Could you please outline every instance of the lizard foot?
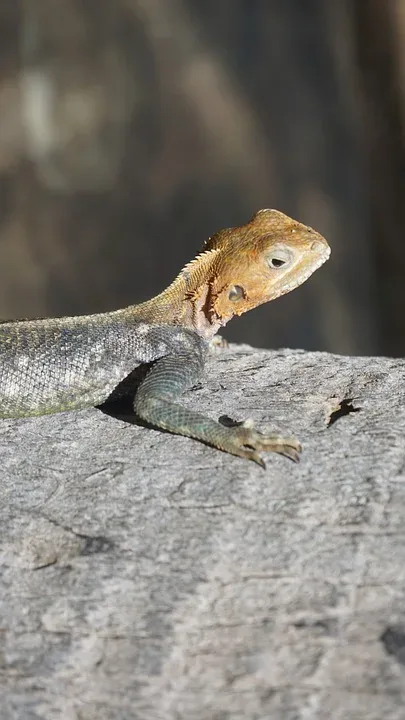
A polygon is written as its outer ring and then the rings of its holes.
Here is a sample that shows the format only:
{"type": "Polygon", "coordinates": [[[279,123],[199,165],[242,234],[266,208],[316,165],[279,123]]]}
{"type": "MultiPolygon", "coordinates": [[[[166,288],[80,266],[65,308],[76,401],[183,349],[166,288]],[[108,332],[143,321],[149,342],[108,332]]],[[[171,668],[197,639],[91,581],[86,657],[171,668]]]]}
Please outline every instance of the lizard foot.
{"type": "Polygon", "coordinates": [[[302,448],[299,442],[295,438],[282,436],[275,434],[264,434],[252,428],[248,421],[236,427],[231,428],[232,433],[230,437],[230,441],[229,446],[223,449],[235,455],[254,461],[262,467],[266,467],[265,463],[258,451],[276,452],[289,458],[295,462],[298,462],[302,448]]]}

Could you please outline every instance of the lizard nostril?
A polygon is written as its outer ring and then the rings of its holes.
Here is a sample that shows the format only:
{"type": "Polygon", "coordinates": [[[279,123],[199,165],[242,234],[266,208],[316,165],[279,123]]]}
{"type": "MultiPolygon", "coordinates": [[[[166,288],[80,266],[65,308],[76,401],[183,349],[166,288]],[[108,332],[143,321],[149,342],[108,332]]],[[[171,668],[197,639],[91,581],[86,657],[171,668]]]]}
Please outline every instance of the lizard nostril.
{"type": "Polygon", "coordinates": [[[310,246],[311,251],[318,252],[323,250],[325,246],[324,243],[320,240],[316,240],[311,244],[311,248],[310,246]]]}

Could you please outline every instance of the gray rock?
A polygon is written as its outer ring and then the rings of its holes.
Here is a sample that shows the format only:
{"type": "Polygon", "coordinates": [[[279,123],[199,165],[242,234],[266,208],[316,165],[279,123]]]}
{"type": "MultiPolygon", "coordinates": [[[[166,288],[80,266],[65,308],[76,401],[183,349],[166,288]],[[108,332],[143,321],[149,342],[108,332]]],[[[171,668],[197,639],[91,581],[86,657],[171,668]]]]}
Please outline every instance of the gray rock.
{"type": "Polygon", "coordinates": [[[210,360],[206,385],[187,394],[183,401],[216,417],[226,414],[236,420],[251,417],[259,427],[293,432],[305,447],[299,466],[278,455],[268,455],[266,470],[188,439],[131,424],[98,409],[23,420],[3,420],[0,424],[1,469],[1,656],[0,703],[2,720],[377,720],[403,720],[405,714],[405,362],[397,359],[344,357],[296,351],[268,352],[240,346],[215,353],[210,360]]]}

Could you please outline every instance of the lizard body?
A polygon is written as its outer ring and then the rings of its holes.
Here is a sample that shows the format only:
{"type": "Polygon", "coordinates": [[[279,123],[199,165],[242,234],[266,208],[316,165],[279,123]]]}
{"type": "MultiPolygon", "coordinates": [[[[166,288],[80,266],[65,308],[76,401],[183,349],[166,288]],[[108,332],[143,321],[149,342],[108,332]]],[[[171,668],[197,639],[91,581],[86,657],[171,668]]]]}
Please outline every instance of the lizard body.
{"type": "Polygon", "coordinates": [[[175,402],[180,394],[201,379],[210,340],[232,317],[288,292],[306,280],[329,257],[330,249],[325,239],[313,230],[274,210],[260,210],[246,225],[221,231],[207,241],[201,254],[187,265],[168,288],[151,300],[115,311],[85,316],[13,321],[0,323],[0,417],[24,417],[98,405],[112,398],[122,388],[134,392],[134,409],[138,416],[157,427],[195,438],[223,450],[264,464],[258,451],[270,449],[298,460],[300,446],[296,439],[258,433],[247,424],[227,427],[195,411],[183,407],[175,402]],[[139,365],[150,365],[147,375],[135,390],[127,380],[139,365]]]}

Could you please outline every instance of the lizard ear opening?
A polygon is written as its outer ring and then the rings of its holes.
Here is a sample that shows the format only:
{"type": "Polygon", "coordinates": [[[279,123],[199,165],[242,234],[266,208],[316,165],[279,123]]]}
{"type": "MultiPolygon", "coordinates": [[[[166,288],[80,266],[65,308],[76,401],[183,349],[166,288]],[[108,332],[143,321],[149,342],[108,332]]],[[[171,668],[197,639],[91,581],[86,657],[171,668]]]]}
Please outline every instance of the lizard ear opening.
{"type": "Polygon", "coordinates": [[[243,288],[239,285],[233,285],[229,290],[228,295],[228,299],[233,302],[236,301],[243,299],[245,296],[245,292],[243,288]]]}

